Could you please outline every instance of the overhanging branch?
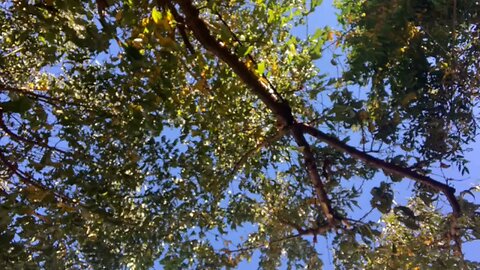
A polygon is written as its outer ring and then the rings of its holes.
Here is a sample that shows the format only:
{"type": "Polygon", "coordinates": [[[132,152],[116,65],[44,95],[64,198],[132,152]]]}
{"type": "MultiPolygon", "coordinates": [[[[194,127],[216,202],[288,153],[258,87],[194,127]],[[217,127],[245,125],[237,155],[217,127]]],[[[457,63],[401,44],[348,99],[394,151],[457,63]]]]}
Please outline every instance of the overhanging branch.
{"type": "Polygon", "coordinates": [[[290,130],[296,142],[302,149],[304,155],[305,165],[312,183],[315,188],[316,193],[319,200],[321,209],[328,221],[332,225],[336,223],[336,219],[316,166],[312,151],[301,130],[294,127],[295,119],[293,116],[291,107],[283,98],[266,84],[262,83],[259,76],[252,70],[225,46],[212,35],[205,22],[200,18],[198,9],[194,7],[190,0],[179,0],[177,1],[185,16],[185,22],[196,38],[202,45],[206,49],[212,53],[229,66],[234,72],[250,89],[273,113],[277,119],[280,129],[290,130]]]}
{"type": "Polygon", "coordinates": [[[346,153],[355,158],[364,162],[368,165],[385,171],[392,174],[408,178],[430,187],[438,192],[442,192],[447,198],[452,208],[454,215],[458,217],[461,213],[461,209],[455,196],[455,189],[452,187],[435,180],[427,176],[418,173],[412,170],[393,164],[372,156],[342,142],[336,138],[332,137],[313,127],[306,124],[301,123],[294,125],[303,130],[303,132],[307,133],[318,139],[333,148],[341,152],[346,153]]]}
{"type": "Polygon", "coordinates": [[[3,119],[3,110],[4,109],[0,108],[0,129],[2,130],[9,136],[14,140],[18,142],[23,142],[27,144],[40,146],[47,149],[61,153],[65,155],[69,154],[65,151],[52,146],[48,145],[48,143],[40,141],[35,141],[25,137],[19,135],[15,133],[11,130],[9,128],[3,119]]]}

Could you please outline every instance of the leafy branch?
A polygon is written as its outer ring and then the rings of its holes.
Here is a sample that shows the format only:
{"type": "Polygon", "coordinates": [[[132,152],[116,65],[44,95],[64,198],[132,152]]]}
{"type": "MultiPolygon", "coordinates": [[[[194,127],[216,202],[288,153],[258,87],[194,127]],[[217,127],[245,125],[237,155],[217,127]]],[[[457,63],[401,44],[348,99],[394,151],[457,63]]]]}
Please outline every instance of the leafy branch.
{"type": "Polygon", "coordinates": [[[37,145],[43,147],[47,149],[61,153],[65,155],[69,153],[65,151],[49,145],[47,143],[40,141],[35,141],[29,138],[24,137],[17,134],[10,130],[3,119],[3,115],[4,113],[2,108],[0,108],[0,129],[2,130],[14,140],[18,142],[23,142],[32,145],[37,145]]]}
{"type": "MultiPolygon", "coordinates": [[[[341,152],[346,153],[357,159],[362,161],[371,166],[402,177],[407,177],[413,180],[431,187],[438,192],[442,192],[447,198],[452,208],[453,213],[452,222],[452,231],[451,235],[456,236],[456,220],[461,214],[461,210],[458,202],[455,196],[455,189],[445,184],[439,182],[427,176],[418,173],[412,170],[382,160],[360,151],[348,145],[333,137],[328,136],[324,133],[317,129],[307,125],[298,123],[292,113],[292,109],[286,100],[275,91],[271,91],[267,86],[263,84],[258,76],[251,70],[234,54],[211,34],[206,24],[199,16],[199,12],[189,0],[179,0],[178,3],[185,15],[185,21],[195,37],[207,50],[211,52],[228,65],[242,80],[250,89],[273,113],[280,124],[280,129],[286,129],[290,131],[298,146],[302,149],[305,165],[320,202],[321,209],[328,221],[331,225],[335,224],[340,219],[335,215],[327,195],[315,161],[315,158],[309,144],[304,136],[305,133],[309,134],[318,139],[326,143],[331,147],[341,152]]],[[[459,242],[458,237],[456,242],[459,242]]]]}
{"type": "MultiPolygon", "coordinates": [[[[215,38],[210,32],[205,22],[199,16],[199,12],[190,1],[186,0],[177,1],[185,15],[185,21],[195,37],[204,47],[228,65],[263,103],[273,112],[277,119],[280,129],[290,129],[296,121],[295,120],[290,106],[287,101],[272,89],[269,89],[267,85],[263,84],[258,76],[244,63],[224,45],[215,38]]],[[[292,129],[291,132],[296,142],[303,150],[305,165],[318,197],[321,209],[329,223],[333,224],[337,223],[337,219],[323,185],[322,181],[318,172],[314,157],[309,145],[300,129],[292,129]]]]}

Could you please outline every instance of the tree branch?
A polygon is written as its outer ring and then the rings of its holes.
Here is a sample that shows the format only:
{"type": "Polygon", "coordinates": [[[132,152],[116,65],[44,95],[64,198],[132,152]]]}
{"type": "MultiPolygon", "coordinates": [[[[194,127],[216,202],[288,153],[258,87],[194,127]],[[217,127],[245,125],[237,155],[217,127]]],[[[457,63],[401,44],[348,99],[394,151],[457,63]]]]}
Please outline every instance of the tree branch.
{"type": "Polygon", "coordinates": [[[184,13],[186,23],[198,41],[208,50],[229,66],[261,101],[273,112],[276,117],[280,127],[279,129],[291,130],[293,136],[296,142],[303,150],[305,165],[319,200],[321,210],[331,225],[336,224],[336,218],[318,172],[312,152],[308,143],[304,137],[301,129],[294,128],[295,119],[293,116],[291,106],[273,89],[269,89],[268,85],[263,83],[255,72],[249,69],[246,64],[239,60],[238,56],[234,54],[211,34],[206,24],[199,16],[199,12],[192,4],[190,0],[178,0],[177,2],[184,13]]]}
{"type": "Polygon", "coordinates": [[[23,172],[18,169],[18,165],[9,161],[2,151],[0,151],[0,160],[7,168],[11,173],[16,175],[19,177],[20,181],[27,185],[33,186],[43,191],[50,192],[51,192],[58,198],[62,199],[62,200],[67,202],[71,202],[71,199],[64,195],[60,194],[57,193],[49,188],[43,184],[30,178],[30,177],[23,172]]]}
{"type": "MultiPolygon", "coordinates": [[[[266,248],[266,244],[260,244],[252,246],[240,248],[233,250],[231,250],[224,248],[219,251],[221,251],[227,254],[240,252],[244,252],[253,250],[261,248],[266,248]]],[[[274,239],[268,242],[268,244],[269,246],[273,244],[281,242],[295,238],[301,237],[303,235],[299,233],[295,234],[294,234],[286,236],[282,238],[276,239],[274,239]]]]}
{"type": "Polygon", "coordinates": [[[195,37],[205,48],[216,56],[230,67],[251,90],[254,94],[258,96],[262,101],[279,119],[283,124],[283,126],[288,126],[294,123],[294,119],[290,107],[279,95],[268,89],[267,85],[263,84],[257,75],[253,71],[248,68],[246,64],[239,60],[238,56],[234,55],[231,51],[214,37],[210,32],[205,22],[199,17],[199,13],[189,0],[179,0],[178,2],[185,15],[185,22],[192,31],[195,37]]]}
{"type": "Polygon", "coordinates": [[[9,171],[13,174],[17,175],[20,181],[24,184],[28,186],[33,186],[45,192],[51,192],[54,196],[56,203],[63,203],[76,210],[77,211],[85,211],[89,213],[94,214],[100,217],[107,222],[113,225],[118,225],[119,222],[132,228],[137,226],[137,224],[130,223],[125,220],[120,220],[113,216],[109,213],[99,208],[93,209],[82,204],[79,200],[70,198],[69,196],[60,193],[52,188],[50,188],[18,169],[18,165],[9,161],[8,157],[0,150],[0,162],[4,164],[9,171]]]}
{"type": "Polygon", "coordinates": [[[37,145],[53,151],[55,151],[65,155],[69,154],[65,151],[49,145],[47,143],[39,141],[34,141],[30,139],[26,138],[14,133],[14,132],[10,130],[3,119],[3,110],[4,109],[0,108],[0,129],[4,131],[6,133],[13,139],[17,141],[19,141],[32,145],[37,145]]]}
{"type": "Polygon", "coordinates": [[[418,173],[414,171],[385,161],[372,156],[342,142],[336,138],[330,136],[315,128],[303,123],[299,123],[294,125],[333,148],[341,152],[346,153],[355,158],[364,162],[368,165],[385,171],[392,174],[408,178],[430,187],[438,192],[442,192],[447,198],[453,210],[453,214],[457,217],[461,215],[461,210],[458,202],[455,196],[455,189],[452,187],[437,181],[427,176],[418,173]]]}
{"type": "Polygon", "coordinates": [[[302,150],[301,150],[304,156],[305,164],[310,178],[314,186],[315,191],[319,199],[319,203],[322,210],[325,215],[328,222],[332,225],[335,223],[335,220],[339,219],[335,214],[332,208],[322,180],[321,180],[316,163],[316,160],[310,146],[303,135],[303,131],[294,127],[292,129],[292,134],[298,145],[302,150]]]}
{"type": "Polygon", "coordinates": [[[0,92],[5,91],[20,93],[29,97],[30,98],[49,104],[55,107],[60,108],[62,104],[66,105],[83,107],[85,109],[89,111],[93,111],[89,105],[73,102],[64,100],[46,95],[42,95],[33,91],[38,91],[40,90],[32,89],[32,90],[13,87],[2,84],[0,84],[0,92]]]}

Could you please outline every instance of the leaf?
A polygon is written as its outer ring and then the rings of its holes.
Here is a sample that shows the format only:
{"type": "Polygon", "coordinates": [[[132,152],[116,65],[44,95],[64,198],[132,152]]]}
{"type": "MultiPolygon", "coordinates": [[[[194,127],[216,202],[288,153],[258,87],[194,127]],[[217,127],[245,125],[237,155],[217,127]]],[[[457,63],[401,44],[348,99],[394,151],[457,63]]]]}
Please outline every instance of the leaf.
{"type": "Polygon", "coordinates": [[[152,18],[156,25],[157,24],[161,24],[162,22],[162,17],[163,17],[161,12],[158,11],[156,7],[154,7],[151,12],[152,18]]]}
{"type": "Polygon", "coordinates": [[[448,168],[451,166],[442,162],[440,164],[441,169],[442,168],[448,168]]]}
{"type": "Polygon", "coordinates": [[[127,45],[125,48],[126,55],[129,60],[134,61],[138,61],[142,59],[143,57],[143,55],[141,54],[139,49],[133,46],[127,45]]]}
{"type": "Polygon", "coordinates": [[[311,0],[310,5],[310,10],[314,10],[314,9],[322,4],[323,0],[311,0]]]}
{"type": "Polygon", "coordinates": [[[261,74],[260,75],[264,73],[265,69],[265,62],[260,62],[257,67],[257,74],[261,74]]]}
{"type": "Polygon", "coordinates": [[[253,50],[254,48],[254,46],[250,46],[246,47],[244,46],[240,46],[240,48],[238,50],[239,54],[244,57],[248,56],[253,50]]]}
{"type": "Polygon", "coordinates": [[[403,206],[398,206],[394,208],[395,215],[396,214],[397,215],[399,219],[404,225],[413,230],[416,230],[420,228],[418,224],[417,223],[416,217],[414,213],[410,208],[403,206]]]}
{"type": "Polygon", "coordinates": [[[382,182],[380,186],[381,187],[376,187],[371,190],[372,199],[370,201],[371,206],[378,209],[380,212],[385,214],[389,212],[390,212],[392,204],[393,204],[393,193],[391,189],[391,185],[384,182],[382,182]]]}
{"type": "Polygon", "coordinates": [[[18,113],[22,114],[28,111],[32,106],[32,102],[28,97],[24,96],[21,96],[17,98],[9,101],[0,103],[0,107],[2,107],[5,112],[9,112],[18,113]]]}

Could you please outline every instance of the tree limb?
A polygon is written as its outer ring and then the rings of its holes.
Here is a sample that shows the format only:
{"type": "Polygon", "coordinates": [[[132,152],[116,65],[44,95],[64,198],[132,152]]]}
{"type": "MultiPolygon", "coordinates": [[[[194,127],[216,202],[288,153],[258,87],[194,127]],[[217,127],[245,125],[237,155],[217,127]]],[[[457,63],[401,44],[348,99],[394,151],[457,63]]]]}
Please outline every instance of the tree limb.
{"type": "Polygon", "coordinates": [[[17,141],[19,141],[32,145],[37,145],[53,151],[55,151],[66,155],[69,154],[65,151],[49,145],[47,143],[39,141],[34,141],[14,133],[14,132],[10,130],[3,119],[3,110],[4,109],[0,108],[0,129],[4,131],[7,134],[13,139],[17,141]]]}
{"type": "Polygon", "coordinates": [[[389,173],[408,178],[430,187],[438,192],[442,192],[447,198],[453,210],[453,214],[457,217],[461,215],[461,210],[458,202],[455,196],[455,189],[452,187],[435,180],[427,176],[418,173],[412,170],[393,164],[372,156],[342,142],[336,138],[332,137],[313,127],[302,123],[294,124],[305,132],[325,143],[331,147],[341,152],[346,153],[355,158],[364,162],[368,165],[385,171],[389,173]]]}
{"type": "Polygon", "coordinates": [[[291,131],[296,142],[303,150],[305,165],[319,200],[321,210],[331,225],[336,224],[336,218],[325,190],[319,175],[311,149],[302,132],[301,129],[297,129],[293,126],[296,121],[292,113],[292,109],[286,100],[285,100],[273,89],[269,89],[268,85],[263,83],[255,72],[249,69],[246,64],[241,61],[238,56],[234,54],[211,34],[205,22],[200,18],[198,9],[194,7],[190,0],[179,0],[177,1],[185,16],[185,22],[199,42],[208,50],[229,66],[261,101],[275,114],[281,130],[294,128],[291,131]]]}

